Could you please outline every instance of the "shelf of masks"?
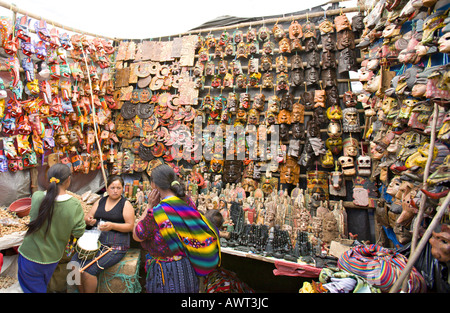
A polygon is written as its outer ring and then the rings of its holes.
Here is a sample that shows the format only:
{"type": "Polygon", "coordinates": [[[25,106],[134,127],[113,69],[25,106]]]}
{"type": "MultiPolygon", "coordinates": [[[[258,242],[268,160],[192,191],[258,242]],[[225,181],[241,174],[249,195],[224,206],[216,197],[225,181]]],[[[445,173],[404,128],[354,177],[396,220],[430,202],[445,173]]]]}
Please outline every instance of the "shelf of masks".
{"type": "MultiPolygon", "coordinates": [[[[160,61],[155,61],[158,59],[150,60],[145,60],[141,58],[133,58],[122,56],[117,61],[122,62],[120,66],[130,67],[129,71],[133,65],[136,70],[136,64],[148,62],[157,62],[166,66],[171,64],[175,64],[178,60],[176,57],[174,60],[160,61]]],[[[144,90],[149,88],[144,85],[143,89],[139,86],[139,82],[133,81],[135,82],[126,82],[127,88],[141,89],[144,90]]],[[[213,91],[219,93],[222,88],[218,88],[215,90],[209,86],[205,84],[204,88],[199,87],[197,91],[199,94],[204,92],[208,90],[213,91]]],[[[198,107],[202,105],[201,102],[204,98],[202,97],[196,97],[194,102],[190,103],[190,106],[194,107],[198,107]]],[[[172,89],[159,90],[152,90],[153,94],[166,92],[171,92],[175,91],[177,93],[180,91],[176,88],[170,88],[172,89]]],[[[336,81],[336,84],[348,84],[357,80],[352,79],[341,79],[336,81]]],[[[194,63],[193,61],[192,66],[186,67],[186,70],[189,74],[190,79],[192,79],[192,73],[189,72],[194,68],[194,63]]],[[[193,60],[198,60],[200,56],[200,53],[196,53],[192,56],[193,60]]],[[[308,111],[304,113],[307,116],[311,116],[313,115],[312,111],[308,111]]],[[[134,49],[140,44],[135,42],[131,45],[134,49]]],[[[249,90],[255,91],[260,87],[249,87],[249,90]]],[[[202,30],[197,30],[189,33],[190,37],[192,33],[202,32],[202,30]]],[[[286,20],[286,22],[292,22],[296,17],[286,20]]],[[[140,51],[132,51],[131,54],[136,53],[136,56],[140,51]]],[[[326,130],[322,128],[320,131],[322,133],[326,132],[326,130]]],[[[340,14],[343,12],[339,10],[334,13],[340,14]]],[[[304,89],[299,86],[297,90],[301,91],[304,89]]],[[[362,114],[363,110],[358,110],[358,113],[362,114]]],[[[357,12],[359,9],[355,9],[351,12],[357,12]]],[[[365,127],[358,127],[362,131],[365,127]]],[[[275,49],[274,54],[280,51],[275,49]]],[[[321,17],[325,15],[323,14],[316,16],[321,17]]],[[[235,26],[228,28],[231,29],[235,29],[235,26]]],[[[331,27],[336,24],[331,23],[331,27]]],[[[124,50],[122,50],[121,54],[124,54],[124,50]]],[[[242,88],[238,90],[245,90],[245,88],[242,88]]],[[[339,97],[340,98],[344,97],[341,94],[339,97]]],[[[326,15],[330,15],[327,11],[326,15]]],[[[267,99],[264,103],[268,103],[267,99]]],[[[163,42],[160,41],[161,46],[163,42]]],[[[305,14],[305,20],[307,17],[305,14]]],[[[219,30],[213,30],[217,32],[219,30]]],[[[208,58],[209,56],[212,54],[208,54],[208,58]]],[[[151,89],[151,85],[148,87],[151,89]]],[[[225,87],[228,88],[233,88],[231,87],[225,87]]],[[[120,48],[118,50],[120,53],[120,48]]],[[[180,69],[177,67],[178,71],[180,69]]],[[[318,86],[320,83],[318,81],[318,86]]],[[[274,23],[277,21],[273,21],[274,23]]],[[[142,43],[142,45],[146,42],[142,43]]]]}
{"type": "MultiPolygon", "coordinates": [[[[0,1],[0,6],[13,12],[13,16],[17,16],[17,13],[37,20],[41,20],[52,25],[52,26],[75,33],[83,34],[94,37],[98,37],[114,41],[118,41],[118,39],[100,35],[88,32],[71,27],[62,24],[49,19],[47,19],[41,16],[25,10],[16,6],[15,4],[8,3],[4,1],[0,1]]],[[[33,29],[30,29],[30,32],[35,33],[37,32],[33,29]]]]}
{"type": "MultiPolygon", "coordinates": [[[[300,276],[312,277],[310,276],[318,277],[322,268],[316,267],[315,260],[312,258],[310,258],[311,263],[303,262],[300,256],[295,263],[293,259],[289,260],[279,258],[264,256],[260,254],[249,252],[240,251],[236,249],[232,248],[225,247],[221,247],[221,253],[223,253],[234,256],[255,260],[274,264],[276,269],[273,271],[277,272],[279,267],[286,267],[294,269],[294,273],[297,270],[302,273],[297,275],[300,276]]],[[[276,275],[283,275],[283,273],[279,273],[281,274],[276,275]]]]}
{"type": "MultiPolygon", "coordinates": [[[[324,16],[332,16],[341,15],[347,13],[360,12],[364,11],[365,6],[358,4],[358,7],[344,8],[327,9],[326,11],[322,12],[309,12],[309,10],[302,14],[287,16],[283,13],[283,17],[278,17],[266,19],[262,19],[258,21],[254,21],[235,24],[230,26],[226,26],[209,28],[202,28],[194,29],[188,32],[177,34],[180,36],[185,35],[189,35],[199,33],[207,33],[234,29],[239,28],[246,28],[264,24],[275,24],[294,21],[295,20],[307,20],[311,19],[320,18],[324,16]]],[[[343,1],[330,1],[324,4],[333,4],[338,3],[343,1]]],[[[333,26],[335,24],[331,23],[333,26]]]]}
{"type": "Polygon", "coordinates": [[[11,90],[4,100],[7,105],[0,105],[3,125],[3,141],[2,172],[6,170],[14,171],[36,167],[40,157],[46,157],[49,152],[58,151],[67,157],[62,158],[77,171],[90,170],[90,165],[81,165],[87,154],[93,155],[92,170],[97,169],[102,160],[94,156],[96,148],[91,136],[96,136],[88,128],[105,130],[105,122],[108,118],[108,106],[104,99],[110,95],[106,91],[107,81],[114,50],[112,43],[100,38],[89,38],[85,35],[61,33],[55,26],[49,28],[43,19],[32,21],[29,16],[18,16],[16,21],[8,20],[11,25],[14,21],[16,33],[10,35],[2,46],[2,55],[4,59],[2,69],[10,72],[11,80],[5,79],[5,87],[11,90]],[[78,147],[72,150],[73,144],[67,145],[69,134],[73,130],[77,133],[78,141],[73,143],[78,147]],[[96,92],[92,100],[88,82],[88,75],[92,75],[93,87],[96,92]],[[81,47],[89,52],[87,58],[88,66],[86,66],[81,47]],[[5,154],[12,167],[3,168],[5,154]],[[89,142],[86,147],[78,144],[85,140],[89,142]],[[92,119],[93,108],[95,108],[96,118],[92,119]],[[75,126],[79,126],[79,131],[74,130],[75,126]],[[19,148],[14,152],[13,147],[19,148]],[[8,152],[4,147],[8,145],[8,152]]]}
{"type": "MultiPolygon", "coordinates": [[[[367,103],[371,103],[376,111],[373,121],[374,128],[365,139],[370,146],[375,171],[373,177],[380,189],[380,206],[377,210],[377,217],[380,225],[391,231],[396,244],[404,245],[410,243],[413,248],[448,191],[448,150],[449,138],[448,131],[449,95],[448,85],[445,81],[450,69],[448,58],[449,51],[448,42],[450,28],[448,14],[450,7],[449,1],[410,1],[400,2],[378,1],[366,13],[365,28],[361,37],[361,53],[363,60],[359,69],[360,79],[367,96],[367,103]],[[433,122],[436,117],[436,128],[433,134],[433,122]]],[[[449,224],[448,215],[441,220],[442,226],[449,224]]],[[[389,244],[388,239],[383,239],[383,245],[389,244]]]]}

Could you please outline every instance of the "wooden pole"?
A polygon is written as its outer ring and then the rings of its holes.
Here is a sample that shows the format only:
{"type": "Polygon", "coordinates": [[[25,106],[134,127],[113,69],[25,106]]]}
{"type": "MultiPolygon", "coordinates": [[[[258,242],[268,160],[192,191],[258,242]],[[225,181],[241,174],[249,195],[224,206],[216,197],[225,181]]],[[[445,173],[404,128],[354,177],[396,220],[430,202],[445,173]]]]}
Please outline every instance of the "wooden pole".
{"type": "MultiPolygon", "coordinates": [[[[339,15],[339,14],[363,11],[365,9],[362,7],[352,7],[350,8],[342,8],[333,10],[329,10],[323,12],[317,12],[281,17],[276,18],[264,19],[258,21],[246,22],[227,26],[210,28],[198,29],[191,30],[191,31],[179,34],[180,36],[185,35],[196,33],[206,33],[216,31],[233,29],[240,28],[249,27],[257,25],[285,22],[288,22],[294,20],[305,20],[311,18],[320,17],[324,16],[324,12],[326,12],[327,16],[339,15]]],[[[329,1],[330,4],[337,1],[329,1]]],[[[327,3],[323,4],[326,5],[327,3]]]]}
{"type": "Polygon", "coordinates": [[[441,219],[448,207],[450,202],[450,193],[449,193],[442,204],[439,209],[436,213],[424,234],[421,239],[418,245],[413,254],[411,254],[405,267],[401,273],[397,280],[393,286],[388,293],[395,293],[399,290],[402,285],[405,278],[409,277],[411,271],[414,265],[428,241],[431,236],[432,232],[440,222],[441,219]]]}
{"type": "MultiPolygon", "coordinates": [[[[432,160],[433,151],[435,146],[436,136],[436,128],[438,117],[439,111],[438,104],[434,102],[434,110],[430,140],[430,144],[428,152],[428,156],[425,169],[423,175],[423,185],[422,189],[427,190],[428,186],[427,180],[429,175],[429,171],[431,166],[432,160]]],[[[414,226],[413,235],[411,245],[411,255],[413,252],[417,245],[418,235],[421,221],[422,221],[425,208],[426,198],[426,194],[422,193],[420,205],[419,209],[414,226]]]]}
{"type": "MultiPolygon", "coordinates": [[[[433,151],[435,146],[436,136],[436,128],[438,117],[439,109],[437,103],[434,103],[434,112],[433,117],[431,134],[427,160],[423,175],[423,185],[422,189],[427,190],[428,186],[427,181],[429,174],[430,167],[431,167],[433,151]]],[[[424,213],[427,196],[423,193],[422,193],[420,205],[419,210],[417,214],[416,219],[414,224],[413,235],[410,248],[410,255],[413,255],[416,249],[419,233],[420,225],[422,221],[424,213]]],[[[408,282],[409,281],[405,280],[402,286],[402,290],[404,293],[407,289],[408,282]]]]}
{"type": "MultiPolygon", "coordinates": [[[[429,171],[431,166],[432,160],[433,151],[435,146],[436,134],[436,128],[439,110],[438,105],[434,102],[434,112],[433,117],[431,134],[428,155],[429,156],[427,160],[423,175],[423,185],[422,189],[427,190],[428,188],[427,180],[429,175],[429,171]]],[[[413,234],[410,249],[410,254],[413,255],[416,249],[419,233],[420,225],[422,221],[424,213],[427,196],[423,193],[422,193],[420,205],[414,224],[413,234]]],[[[407,291],[407,280],[405,280],[402,286],[402,291],[407,291]]]]}
{"type": "Polygon", "coordinates": [[[81,269],[80,268],[80,273],[82,273],[89,267],[94,263],[98,261],[100,259],[105,255],[111,251],[112,251],[112,247],[109,247],[107,251],[103,252],[102,254],[95,258],[88,264],[81,269]]]}
{"type": "MultiPolygon", "coordinates": [[[[73,32],[87,35],[95,37],[98,37],[115,41],[120,41],[120,40],[116,38],[112,38],[105,36],[99,35],[70,27],[64,25],[48,19],[42,17],[24,10],[17,7],[13,4],[5,2],[0,0],[0,6],[10,10],[15,13],[18,13],[29,17],[38,20],[43,20],[50,24],[51,24],[56,27],[60,28],[73,32]]],[[[16,19],[14,17],[13,24],[15,24],[16,19]]]]}
{"type": "Polygon", "coordinates": [[[104,165],[103,154],[98,136],[98,132],[96,118],[95,107],[93,95],[93,91],[92,84],[89,71],[89,65],[87,59],[86,52],[83,48],[82,50],[86,68],[88,73],[87,74],[90,89],[91,99],[91,110],[92,120],[94,127],[95,139],[99,153],[101,168],[105,186],[106,189],[107,187],[107,178],[104,165]]]}

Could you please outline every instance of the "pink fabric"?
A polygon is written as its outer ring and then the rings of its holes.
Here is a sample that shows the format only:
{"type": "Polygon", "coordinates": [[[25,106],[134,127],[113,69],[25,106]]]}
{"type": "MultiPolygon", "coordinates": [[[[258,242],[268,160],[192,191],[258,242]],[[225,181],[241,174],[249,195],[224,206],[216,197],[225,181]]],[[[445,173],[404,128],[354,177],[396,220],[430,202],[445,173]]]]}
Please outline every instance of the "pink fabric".
{"type": "Polygon", "coordinates": [[[275,276],[296,276],[310,278],[318,278],[321,271],[321,268],[317,268],[313,266],[306,265],[283,261],[275,261],[275,265],[276,269],[272,270],[275,276]]]}

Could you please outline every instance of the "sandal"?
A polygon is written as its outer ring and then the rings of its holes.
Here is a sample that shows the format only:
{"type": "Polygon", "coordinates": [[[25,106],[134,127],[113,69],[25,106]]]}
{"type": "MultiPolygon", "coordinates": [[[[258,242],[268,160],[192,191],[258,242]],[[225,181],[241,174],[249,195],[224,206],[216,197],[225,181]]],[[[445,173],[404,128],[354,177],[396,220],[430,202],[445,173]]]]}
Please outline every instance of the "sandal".
{"type": "Polygon", "coordinates": [[[29,24],[31,19],[24,15],[25,16],[18,17],[16,20],[16,26],[15,24],[16,33],[17,37],[25,41],[25,42],[29,42],[30,41],[29,30],[29,24]]]}
{"type": "Polygon", "coordinates": [[[48,30],[47,29],[47,24],[45,20],[35,21],[34,27],[37,34],[40,39],[45,42],[51,43],[51,37],[48,30]]]}

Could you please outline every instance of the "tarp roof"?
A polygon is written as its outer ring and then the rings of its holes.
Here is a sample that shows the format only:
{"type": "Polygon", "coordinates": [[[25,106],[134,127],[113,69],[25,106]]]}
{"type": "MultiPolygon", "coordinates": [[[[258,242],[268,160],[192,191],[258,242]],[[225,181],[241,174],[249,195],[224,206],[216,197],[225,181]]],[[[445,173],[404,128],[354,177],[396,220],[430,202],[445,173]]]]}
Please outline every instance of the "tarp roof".
{"type": "MultiPolygon", "coordinates": [[[[131,39],[142,39],[172,36],[195,29],[207,27],[224,26],[225,21],[231,24],[260,19],[284,14],[295,15],[299,12],[304,12],[310,8],[325,5],[330,0],[291,1],[281,0],[236,0],[220,1],[190,0],[154,1],[132,0],[125,1],[113,0],[78,0],[74,1],[50,0],[11,0],[9,1],[0,1],[0,3],[15,6],[28,12],[70,27],[112,38],[131,39]]],[[[356,0],[340,2],[340,7],[356,7],[356,0]]],[[[13,13],[8,9],[0,7],[0,15],[9,17],[13,13]]]]}

